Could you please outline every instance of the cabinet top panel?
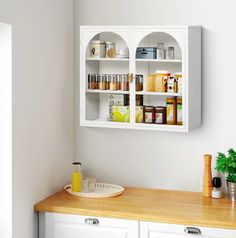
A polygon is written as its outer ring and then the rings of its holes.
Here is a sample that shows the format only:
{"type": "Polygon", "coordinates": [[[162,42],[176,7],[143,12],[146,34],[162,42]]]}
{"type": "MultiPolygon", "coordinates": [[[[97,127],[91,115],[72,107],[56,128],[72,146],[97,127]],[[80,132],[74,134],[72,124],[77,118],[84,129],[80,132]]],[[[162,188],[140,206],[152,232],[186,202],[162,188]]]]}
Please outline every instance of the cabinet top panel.
{"type": "Polygon", "coordinates": [[[40,212],[53,212],[69,214],[106,217],[138,220],[168,223],[192,225],[221,228],[234,229],[236,228],[236,209],[227,198],[218,199],[206,198],[202,197],[201,193],[191,192],[184,192],[152,189],[126,188],[123,194],[120,196],[112,198],[83,198],[71,196],[64,191],[57,193],[35,205],[35,211],[40,212]]]}
{"type": "Polygon", "coordinates": [[[174,29],[172,28],[179,29],[188,29],[201,28],[201,26],[186,25],[180,26],[133,26],[129,26],[123,25],[125,26],[112,25],[108,26],[110,25],[81,25],[80,28],[83,29],[101,29],[105,28],[114,29],[121,29],[119,28],[126,29],[148,29],[146,28],[153,29],[160,29],[158,28],[165,29],[174,29]]]}

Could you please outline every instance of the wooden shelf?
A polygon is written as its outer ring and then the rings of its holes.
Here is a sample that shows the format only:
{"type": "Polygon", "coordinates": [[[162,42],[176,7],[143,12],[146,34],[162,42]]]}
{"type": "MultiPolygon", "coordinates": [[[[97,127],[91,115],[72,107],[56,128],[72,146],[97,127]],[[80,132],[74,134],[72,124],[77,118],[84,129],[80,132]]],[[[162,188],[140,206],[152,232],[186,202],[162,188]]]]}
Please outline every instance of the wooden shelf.
{"type": "Polygon", "coordinates": [[[161,92],[151,92],[139,91],[134,92],[137,94],[135,95],[147,95],[162,96],[182,96],[182,94],[180,93],[175,93],[161,92]]]}

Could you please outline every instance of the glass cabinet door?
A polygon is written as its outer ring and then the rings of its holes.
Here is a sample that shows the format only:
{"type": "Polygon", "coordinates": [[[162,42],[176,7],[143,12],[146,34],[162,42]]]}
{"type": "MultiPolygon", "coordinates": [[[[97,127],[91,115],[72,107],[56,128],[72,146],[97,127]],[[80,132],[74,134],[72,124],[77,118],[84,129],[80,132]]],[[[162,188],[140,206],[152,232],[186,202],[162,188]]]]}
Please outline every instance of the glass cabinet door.
{"type": "Polygon", "coordinates": [[[176,127],[183,127],[185,123],[183,116],[185,108],[185,100],[183,97],[184,92],[183,81],[184,76],[183,63],[183,48],[171,34],[160,31],[161,32],[139,33],[139,39],[136,43],[135,64],[135,87],[136,109],[136,126],[153,128],[157,127],[161,128],[176,127]]]}
{"type": "Polygon", "coordinates": [[[83,57],[85,59],[84,70],[82,73],[83,81],[82,93],[84,94],[84,112],[82,112],[86,123],[108,126],[116,125],[129,125],[130,121],[130,70],[129,49],[125,39],[122,38],[118,33],[110,32],[102,32],[97,34],[96,34],[86,43],[83,57]]]}

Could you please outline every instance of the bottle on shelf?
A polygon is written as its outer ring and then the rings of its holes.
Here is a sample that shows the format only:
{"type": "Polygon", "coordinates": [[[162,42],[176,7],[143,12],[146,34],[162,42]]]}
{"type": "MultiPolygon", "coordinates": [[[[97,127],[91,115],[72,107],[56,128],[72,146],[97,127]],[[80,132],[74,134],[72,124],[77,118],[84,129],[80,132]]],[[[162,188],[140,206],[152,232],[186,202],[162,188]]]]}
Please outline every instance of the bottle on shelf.
{"type": "Polygon", "coordinates": [[[176,125],[177,123],[177,102],[176,97],[168,97],[166,100],[166,123],[169,125],[176,125]]]}
{"type": "Polygon", "coordinates": [[[72,191],[77,192],[81,192],[82,186],[82,178],[81,167],[81,163],[79,162],[73,162],[74,168],[74,172],[72,174],[72,191]]]}

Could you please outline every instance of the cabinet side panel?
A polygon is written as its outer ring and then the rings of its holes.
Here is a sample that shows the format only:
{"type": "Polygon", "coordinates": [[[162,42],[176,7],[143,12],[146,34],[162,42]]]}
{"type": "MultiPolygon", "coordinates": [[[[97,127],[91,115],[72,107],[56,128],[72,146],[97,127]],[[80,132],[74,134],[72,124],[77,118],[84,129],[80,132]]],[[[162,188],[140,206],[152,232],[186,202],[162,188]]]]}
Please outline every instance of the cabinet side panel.
{"type": "Polygon", "coordinates": [[[188,37],[188,114],[189,130],[200,126],[201,124],[201,28],[196,28],[192,29],[189,29],[188,32],[189,32],[188,37]]]}

